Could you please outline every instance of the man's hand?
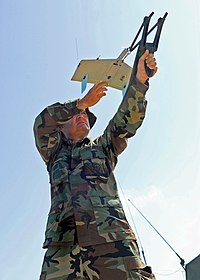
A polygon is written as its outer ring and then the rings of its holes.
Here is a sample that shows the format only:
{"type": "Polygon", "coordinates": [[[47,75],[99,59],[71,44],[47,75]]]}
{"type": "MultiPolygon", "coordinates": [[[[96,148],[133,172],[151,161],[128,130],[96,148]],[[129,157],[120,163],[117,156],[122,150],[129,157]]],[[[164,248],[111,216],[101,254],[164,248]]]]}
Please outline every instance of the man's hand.
{"type": "Polygon", "coordinates": [[[106,93],[105,93],[107,90],[106,86],[108,86],[108,83],[104,82],[100,82],[102,83],[95,84],[82,99],[80,99],[77,106],[79,110],[80,109],[83,110],[94,105],[99,102],[99,101],[102,97],[106,95],[106,93]]]}
{"type": "Polygon", "coordinates": [[[144,84],[149,77],[148,76],[145,70],[145,62],[148,67],[153,70],[153,77],[157,71],[158,67],[157,69],[156,59],[154,58],[154,54],[149,53],[149,50],[146,50],[144,54],[140,57],[138,64],[137,73],[136,72],[136,77],[138,81],[144,84]]]}

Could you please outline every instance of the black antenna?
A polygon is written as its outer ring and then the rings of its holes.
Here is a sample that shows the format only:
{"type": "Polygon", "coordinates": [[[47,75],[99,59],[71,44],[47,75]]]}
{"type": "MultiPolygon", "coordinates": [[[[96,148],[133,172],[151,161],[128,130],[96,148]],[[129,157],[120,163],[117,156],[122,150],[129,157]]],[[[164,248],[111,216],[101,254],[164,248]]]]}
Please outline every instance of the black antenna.
{"type": "Polygon", "coordinates": [[[120,189],[125,200],[129,213],[131,217],[132,222],[134,226],[135,230],[139,243],[140,247],[141,247],[141,251],[143,258],[145,264],[147,265],[147,264],[144,251],[140,237],[135,223],[133,217],[129,206],[127,202],[127,198],[126,200],[125,195],[120,183],[119,182],[120,189]]]}
{"type": "Polygon", "coordinates": [[[180,256],[173,248],[166,240],[158,231],[152,224],[142,213],[132,202],[129,198],[128,200],[141,215],[150,225],[157,233],[164,241],[176,255],[180,260],[180,263],[184,270],[185,270],[185,263],[184,259],[180,257],[180,256]]]}

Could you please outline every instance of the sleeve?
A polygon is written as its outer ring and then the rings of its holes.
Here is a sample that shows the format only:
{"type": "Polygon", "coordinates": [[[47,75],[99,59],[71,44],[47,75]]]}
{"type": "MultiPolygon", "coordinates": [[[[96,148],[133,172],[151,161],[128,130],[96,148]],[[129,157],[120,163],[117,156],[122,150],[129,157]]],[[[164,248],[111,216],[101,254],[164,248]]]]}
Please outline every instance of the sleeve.
{"type": "Polygon", "coordinates": [[[126,148],[127,144],[129,138],[135,135],[137,130],[141,125],[144,119],[146,110],[147,102],[145,98],[146,91],[148,90],[148,86],[141,83],[134,78],[131,83],[128,87],[125,95],[116,113],[109,123],[102,136],[99,137],[98,140],[99,143],[104,149],[111,162],[112,168],[114,168],[117,162],[117,156],[126,148]]]}
{"type": "Polygon", "coordinates": [[[57,103],[49,106],[42,111],[36,118],[34,124],[34,134],[36,146],[42,158],[47,165],[52,154],[54,154],[61,140],[61,134],[59,126],[63,124],[72,117],[82,111],[77,108],[78,99],[73,101],[64,103],[65,104],[57,103]]]}

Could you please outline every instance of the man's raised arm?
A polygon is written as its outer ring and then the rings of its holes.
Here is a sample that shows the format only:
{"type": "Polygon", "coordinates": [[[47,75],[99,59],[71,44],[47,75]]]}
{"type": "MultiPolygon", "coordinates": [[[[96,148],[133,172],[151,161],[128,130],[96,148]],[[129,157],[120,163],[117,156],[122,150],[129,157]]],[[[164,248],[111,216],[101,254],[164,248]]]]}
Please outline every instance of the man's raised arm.
{"type": "Polygon", "coordinates": [[[116,158],[126,147],[128,138],[134,136],[137,130],[141,125],[144,119],[146,110],[147,102],[145,98],[146,91],[148,90],[147,82],[149,78],[145,70],[145,63],[149,68],[153,70],[153,76],[157,71],[156,61],[153,54],[149,54],[148,49],[141,57],[139,60],[136,76],[132,78],[125,95],[115,115],[107,127],[103,134],[98,140],[102,142],[102,146],[106,149],[108,155],[113,162],[116,162],[116,158]]]}

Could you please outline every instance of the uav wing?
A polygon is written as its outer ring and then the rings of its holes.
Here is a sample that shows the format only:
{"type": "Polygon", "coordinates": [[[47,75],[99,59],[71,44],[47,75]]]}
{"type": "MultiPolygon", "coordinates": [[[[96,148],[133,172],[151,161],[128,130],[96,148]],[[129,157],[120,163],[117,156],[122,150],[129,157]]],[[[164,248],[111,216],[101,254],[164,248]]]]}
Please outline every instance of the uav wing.
{"type": "MultiPolygon", "coordinates": [[[[82,92],[85,90],[87,82],[93,84],[101,82],[107,82],[109,86],[117,89],[122,90],[122,94],[125,93],[130,80],[136,75],[138,63],[139,59],[147,48],[151,54],[158,50],[158,45],[163,24],[167,15],[166,12],[163,18],[159,18],[156,24],[149,31],[148,29],[151,18],[154,13],[152,12],[150,15],[145,17],[141,26],[137,34],[130,47],[123,50],[119,57],[115,59],[107,59],[85,60],[81,60],[81,61],[76,69],[74,74],[71,80],[78,81],[82,82],[82,92]],[[133,68],[124,62],[124,60],[138,45],[138,48],[135,59],[134,63],[133,68]],[[148,34],[157,27],[157,29],[153,43],[148,43],[146,42],[148,34]],[[137,38],[143,29],[142,37],[140,41],[135,45],[137,38]]],[[[154,72],[145,65],[145,69],[148,76],[151,77],[154,72]]]]}
{"type": "Polygon", "coordinates": [[[94,60],[81,60],[71,80],[78,81],[82,82],[85,78],[87,75],[87,82],[93,84],[98,83],[104,81],[104,82],[108,82],[109,86],[120,90],[123,90],[126,86],[130,78],[131,73],[132,69],[129,65],[117,59],[98,59],[94,60]]]}

